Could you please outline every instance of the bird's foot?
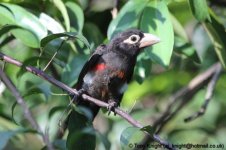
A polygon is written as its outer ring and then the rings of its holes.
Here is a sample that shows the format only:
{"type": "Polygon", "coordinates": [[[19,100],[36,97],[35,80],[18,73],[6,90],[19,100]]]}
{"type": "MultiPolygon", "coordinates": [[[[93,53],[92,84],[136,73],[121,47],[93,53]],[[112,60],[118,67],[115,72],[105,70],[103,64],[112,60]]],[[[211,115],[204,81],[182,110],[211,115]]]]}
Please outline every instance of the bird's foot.
{"type": "Polygon", "coordinates": [[[114,113],[114,115],[116,115],[115,108],[118,107],[117,101],[116,103],[114,100],[109,100],[108,103],[108,108],[107,106],[108,112],[108,114],[109,116],[112,110],[114,113]]]}
{"type": "Polygon", "coordinates": [[[85,90],[83,89],[79,89],[77,92],[77,94],[72,94],[71,98],[72,96],[72,102],[76,101],[76,103],[79,103],[80,97],[83,96],[81,95],[85,93],[85,90]]]}

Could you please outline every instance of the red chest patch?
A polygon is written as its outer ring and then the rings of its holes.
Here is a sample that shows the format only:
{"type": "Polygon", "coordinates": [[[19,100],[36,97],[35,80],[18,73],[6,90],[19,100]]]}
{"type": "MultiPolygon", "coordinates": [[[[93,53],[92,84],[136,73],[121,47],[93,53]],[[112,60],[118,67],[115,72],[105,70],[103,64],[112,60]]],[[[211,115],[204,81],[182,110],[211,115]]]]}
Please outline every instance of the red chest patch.
{"type": "Polygon", "coordinates": [[[106,68],[106,64],[102,63],[98,64],[91,70],[97,71],[100,71],[105,69],[106,68]]]}

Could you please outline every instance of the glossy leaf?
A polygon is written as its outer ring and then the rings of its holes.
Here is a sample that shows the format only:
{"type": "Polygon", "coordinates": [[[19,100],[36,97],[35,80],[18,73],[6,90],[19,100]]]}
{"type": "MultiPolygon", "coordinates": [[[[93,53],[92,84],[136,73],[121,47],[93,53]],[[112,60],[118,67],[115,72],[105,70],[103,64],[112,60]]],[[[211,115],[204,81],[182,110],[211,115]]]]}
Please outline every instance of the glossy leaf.
{"type": "Polygon", "coordinates": [[[83,28],[84,22],[84,16],[83,11],[76,3],[69,1],[67,3],[66,1],[66,5],[65,3],[67,9],[71,24],[71,26],[75,28],[78,33],[81,33],[83,28]]]}
{"type": "Polygon", "coordinates": [[[120,11],[116,18],[113,20],[111,22],[108,28],[108,34],[107,32],[108,38],[108,39],[112,39],[112,38],[115,34],[119,32],[124,31],[127,29],[132,28],[137,28],[139,23],[139,19],[142,14],[142,12],[145,7],[147,3],[147,0],[131,0],[127,2],[120,11]],[[131,9],[132,8],[134,9],[131,9]]]}
{"type": "Polygon", "coordinates": [[[193,14],[198,21],[202,21],[209,20],[209,21],[211,20],[209,14],[208,10],[208,6],[206,0],[189,0],[190,7],[192,11],[193,14]]]}
{"type": "Polygon", "coordinates": [[[121,145],[123,149],[131,149],[135,148],[135,143],[137,143],[141,142],[141,141],[144,137],[145,136],[144,132],[141,131],[140,128],[134,127],[129,127],[125,129],[124,129],[120,137],[120,139],[121,145]]]}
{"type": "Polygon", "coordinates": [[[4,20],[0,21],[0,24],[4,25],[5,24],[17,25],[18,26],[22,28],[20,29],[16,29],[12,30],[12,32],[16,38],[20,39],[22,42],[28,46],[32,47],[36,47],[35,48],[39,46],[39,42],[41,39],[47,35],[47,30],[39,21],[37,17],[27,11],[23,8],[19,6],[11,4],[7,4],[3,3],[1,4],[0,5],[0,16],[4,18],[4,20]]]}
{"type": "Polygon", "coordinates": [[[26,91],[23,95],[23,97],[32,96],[30,95],[37,94],[43,94],[43,92],[40,88],[34,87],[35,88],[31,88],[26,91]]]}
{"type": "Polygon", "coordinates": [[[188,39],[188,37],[186,33],[184,28],[179,21],[174,15],[170,13],[170,16],[173,27],[175,34],[179,36],[185,40],[186,42],[190,41],[188,39]]]}
{"type": "Polygon", "coordinates": [[[18,131],[3,131],[1,132],[0,133],[0,150],[3,150],[4,148],[7,144],[10,139],[18,133],[18,131]]]}
{"type": "Polygon", "coordinates": [[[0,27],[0,37],[4,34],[8,32],[13,29],[19,28],[20,27],[16,25],[12,25],[6,24],[7,25],[2,25],[4,26],[0,27]]]}
{"type": "Polygon", "coordinates": [[[211,10],[210,9],[210,14],[211,22],[206,22],[203,24],[210,38],[213,43],[216,53],[220,61],[225,68],[226,66],[226,34],[225,29],[223,25],[219,22],[217,18],[211,10]]]}
{"type": "Polygon", "coordinates": [[[63,70],[63,73],[61,79],[62,77],[62,82],[65,82],[63,83],[70,85],[68,86],[73,86],[76,82],[78,78],[80,72],[83,66],[87,60],[88,59],[87,56],[83,55],[79,55],[79,56],[73,58],[71,62],[70,61],[63,70]]]}
{"type": "Polygon", "coordinates": [[[145,7],[142,18],[141,17],[140,27],[142,30],[157,35],[161,40],[161,42],[146,49],[148,54],[153,61],[158,63],[165,67],[169,65],[172,53],[174,41],[174,37],[173,28],[171,21],[170,15],[167,7],[164,1],[150,1],[146,7],[145,7]]]}
{"type": "Polygon", "coordinates": [[[86,38],[83,36],[74,32],[64,32],[66,33],[62,33],[52,34],[47,36],[41,40],[40,47],[42,49],[51,41],[58,38],[63,37],[65,37],[71,40],[72,39],[78,39],[84,43],[88,48],[90,47],[88,42],[86,38]]]}
{"type": "Polygon", "coordinates": [[[53,107],[49,112],[48,116],[49,120],[57,111],[61,111],[68,108],[65,107],[67,106],[55,106],[57,107],[53,107]]]}
{"type": "Polygon", "coordinates": [[[16,120],[14,117],[14,111],[18,103],[16,102],[18,101],[15,101],[12,106],[11,109],[11,113],[12,119],[15,124],[20,125],[16,120]]]}
{"type": "Polygon", "coordinates": [[[44,13],[41,13],[39,19],[39,20],[47,29],[53,33],[60,33],[65,32],[65,30],[59,22],[50,16],[44,13]]]}
{"type": "Polygon", "coordinates": [[[153,135],[155,131],[155,129],[149,125],[147,126],[146,126],[140,129],[142,131],[148,132],[150,135],[153,135]]]}
{"type": "Polygon", "coordinates": [[[70,22],[67,10],[62,0],[53,0],[54,5],[58,8],[61,13],[63,17],[65,22],[66,30],[68,33],[70,30],[70,22]]]}

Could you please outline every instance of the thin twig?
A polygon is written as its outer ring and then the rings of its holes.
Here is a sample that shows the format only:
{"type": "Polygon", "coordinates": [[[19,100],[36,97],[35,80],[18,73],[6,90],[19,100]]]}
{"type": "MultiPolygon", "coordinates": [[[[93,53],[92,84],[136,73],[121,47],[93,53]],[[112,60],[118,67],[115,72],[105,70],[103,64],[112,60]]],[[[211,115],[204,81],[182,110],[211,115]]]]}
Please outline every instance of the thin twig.
{"type": "MultiPolygon", "coordinates": [[[[178,91],[170,97],[170,103],[165,107],[167,108],[162,114],[153,124],[153,128],[156,128],[156,134],[160,133],[160,132],[165,125],[170,120],[186,105],[199,90],[200,89],[207,85],[209,81],[216,71],[221,70],[222,70],[222,67],[220,63],[218,62],[210,67],[209,69],[193,78],[188,84],[186,87],[184,87],[178,91]]],[[[143,140],[142,143],[145,144],[149,143],[151,141],[150,137],[146,136],[143,140]]]]}
{"type": "Polygon", "coordinates": [[[60,45],[54,54],[51,58],[50,60],[44,68],[43,71],[45,71],[49,66],[58,53],[61,48],[65,42],[66,41],[62,41],[60,45]]]}
{"type": "Polygon", "coordinates": [[[207,107],[209,103],[212,98],[215,87],[218,80],[221,72],[222,70],[222,68],[221,67],[217,67],[216,70],[216,71],[211,79],[208,84],[206,93],[205,98],[205,100],[202,106],[199,111],[190,116],[184,119],[186,120],[183,121],[188,122],[189,122],[196,119],[197,118],[205,114],[207,107]]]}
{"type": "MultiPolygon", "coordinates": [[[[26,66],[25,69],[29,72],[30,72],[40,77],[58,87],[62,89],[71,95],[71,94],[78,95],[78,91],[69,87],[65,84],[44,73],[44,72],[34,67],[30,66],[26,66]]],[[[124,111],[119,108],[115,108],[115,113],[117,114],[126,120],[131,124],[136,127],[142,128],[144,126],[134,119],[128,114],[124,111]]],[[[104,102],[89,96],[85,94],[82,94],[82,98],[85,100],[87,100],[101,107],[103,107],[108,108],[108,104],[104,102]]],[[[0,59],[2,59],[7,62],[15,65],[19,67],[22,67],[23,64],[20,62],[0,52],[0,59]]],[[[159,138],[158,135],[154,134],[152,137],[154,141],[158,142],[160,144],[169,149],[174,149],[171,144],[159,138]]]]}
{"type": "Polygon", "coordinates": [[[171,96],[170,101],[170,102],[166,108],[167,108],[165,111],[158,120],[155,121],[153,126],[157,128],[159,133],[161,129],[179,110],[181,110],[184,105],[188,103],[197,92],[206,85],[207,85],[209,81],[215,72],[216,70],[216,68],[221,68],[221,64],[219,63],[217,63],[212,66],[209,69],[193,78],[186,87],[184,87],[180,90],[171,96]],[[175,106],[177,106],[176,109],[175,108],[174,110],[175,106]],[[179,102],[179,104],[176,103],[179,102]]]}
{"type": "Polygon", "coordinates": [[[48,135],[42,133],[41,129],[36,121],[33,117],[31,112],[27,106],[25,102],[16,88],[12,82],[0,68],[0,77],[1,79],[8,88],[12,93],[14,97],[15,97],[17,102],[23,109],[24,117],[28,120],[32,127],[40,133],[42,137],[44,142],[48,148],[49,150],[53,150],[53,148],[50,142],[49,141],[48,135]]]}

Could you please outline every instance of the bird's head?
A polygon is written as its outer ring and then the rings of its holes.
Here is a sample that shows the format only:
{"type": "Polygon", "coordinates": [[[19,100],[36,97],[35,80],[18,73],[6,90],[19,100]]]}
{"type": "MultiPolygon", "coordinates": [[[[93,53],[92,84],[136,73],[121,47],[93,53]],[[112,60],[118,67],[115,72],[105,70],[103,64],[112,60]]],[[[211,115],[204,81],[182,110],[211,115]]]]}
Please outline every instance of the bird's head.
{"type": "Polygon", "coordinates": [[[121,53],[134,56],[135,55],[139,54],[140,50],[144,48],[160,42],[160,40],[157,36],[147,33],[143,33],[142,31],[135,29],[131,29],[124,32],[122,32],[118,34],[111,40],[110,45],[111,49],[112,49],[121,53]]]}

